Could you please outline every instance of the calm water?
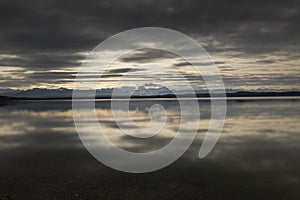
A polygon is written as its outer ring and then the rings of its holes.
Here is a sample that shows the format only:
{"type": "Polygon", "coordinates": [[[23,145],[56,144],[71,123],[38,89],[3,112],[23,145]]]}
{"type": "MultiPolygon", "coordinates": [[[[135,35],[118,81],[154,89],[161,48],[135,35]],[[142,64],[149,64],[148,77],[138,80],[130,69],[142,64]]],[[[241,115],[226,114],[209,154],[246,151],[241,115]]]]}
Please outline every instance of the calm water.
{"type": "MultiPolygon", "coordinates": [[[[83,146],[75,130],[70,102],[56,101],[27,101],[2,105],[0,107],[0,199],[129,199],[286,199],[300,199],[300,125],[299,120],[300,100],[258,100],[252,101],[242,100],[238,101],[232,100],[228,102],[227,115],[224,130],[219,141],[211,153],[205,159],[198,159],[197,155],[210,118],[210,107],[208,101],[200,101],[201,113],[200,127],[198,131],[198,136],[187,152],[178,160],[166,168],[155,172],[143,174],[130,174],[116,171],[103,165],[93,158],[83,146]]],[[[158,136],[148,139],[134,139],[123,134],[114,122],[109,103],[100,101],[96,103],[98,117],[110,139],[122,148],[135,152],[146,152],[161,148],[170,141],[175,134],[178,127],[180,110],[176,101],[135,101],[130,104],[130,113],[133,120],[142,126],[149,122],[148,110],[153,104],[160,103],[166,108],[168,119],[166,124],[158,136]]]]}

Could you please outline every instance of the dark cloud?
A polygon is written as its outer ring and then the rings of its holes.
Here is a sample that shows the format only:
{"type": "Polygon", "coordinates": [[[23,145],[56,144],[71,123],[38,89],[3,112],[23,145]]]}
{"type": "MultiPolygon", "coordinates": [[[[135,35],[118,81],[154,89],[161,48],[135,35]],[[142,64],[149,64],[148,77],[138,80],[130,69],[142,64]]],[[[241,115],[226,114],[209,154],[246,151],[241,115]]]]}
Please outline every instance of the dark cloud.
{"type": "Polygon", "coordinates": [[[65,53],[59,52],[60,53],[55,52],[49,53],[29,53],[25,52],[15,57],[8,57],[10,56],[5,57],[0,60],[0,66],[11,66],[24,67],[28,70],[34,70],[38,71],[43,70],[41,71],[47,70],[62,69],[72,67],[80,66],[82,59],[83,61],[85,57],[84,55],[74,54],[65,53]]]}
{"type": "MultiPolygon", "coordinates": [[[[218,65],[219,64],[224,64],[224,62],[197,62],[199,63],[194,63],[198,66],[210,66],[214,64],[218,65]]],[[[179,62],[174,64],[174,66],[179,67],[186,66],[190,66],[191,64],[191,63],[184,61],[186,62],[179,62]]]]}
{"type": "Polygon", "coordinates": [[[141,49],[134,51],[134,52],[121,57],[120,60],[124,62],[130,62],[145,63],[153,61],[165,59],[174,58],[178,57],[178,56],[170,52],[162,50],[156,49],[152,49],[146,48],[148,49],[141,49]]]}
{"type": "Polygon", "coordinates": [[[277,62],[274,60],[258,60],[260,61],[256,61],[256,63],[261,64],[272,64],[277,62]]]}
{"type": "Polygon", "coordinates": [[[117,73],[125,73],[130,72],[143,71],[143,69],[129,68],[117,68],[119,69],[114,69],[108,70],[108,73],[114,73],[112,74],[117,73]]]}
{"type": "MultiPolygon", "coordinates": [[[[280,51],[297,56],[300,52],[300,20],[300,1],[294,0],[283,1],[279,0],[272,1],[250,0],[243,1],[237,0],[214,1],[210,0],[196,0],[176,1],[166,0],[129,1],[121,0],[102,1],[94,0],[89,1],[69,0],[64,1],[54,0],[34,0],[29,2],[20,0],[0,1],[0,54],[17,56],[0,58],[0,66],[15,66],[34,71],[45,71],[79,66],[84,56],[77,53],[91,51],[95,46],[108,37],[131,28],[150,26],[166,27],[180,31],[195,38],[206,38],[200,43],[211,53],[235,52],[235,57],[239,54],[254,55],[262,53],[271,53],[280,51]]],[[[148,50],[139,52],[133,55],[122,57],[121,62],[146,62],[157,59],[172,58],[172,54],[148,50]]],[[[261,60],[256,64],[273,64],[274,60],[261,60]]],[[[64,75],[54,74],[58,78],[64,75]]],[[[185,64],[178,63],[177,67],[185,64]]]]}
{"type": "Polygon", "coordinates": [[[36,72],[27,76],[27,78],[32,79],[40,80],[40,81],[44,79],[61,80],[70,80],[70,78],[73,82],[73,78],[77,75],[76,74],[75,72],[36,72]]]}
{"type": "MultiPolygon", "coordinates": [[[[120,31],[141,26],[161,26],[175,29],[191,35],[195,34],[212,35],[220,39],[226,38],[225,43],[231,43],[242,42],[248,45],[254,41],[258,50],[264,46],[259,43],[269,44],[288,43],[290,46],[296,39],[299,43],[299,1],[293,0],[288,0],[283,2],[278,0],[272,1],[260,1],[256,0],[242,1],[233,0],[221,1],[202,0],[200,1],[192,0],[184,1],[125,1],[121,0],[117,1],[98,1],[94,0],[87,2],[77,0],[67,1],[53,1],[47,0],[26,2],[19,0],[13,0],[1,3],[1,24],[2,28],[1,35],[2,42],[4,42],[6,47],[11,46],[11,51],[15,47],[34,50],[66,50],[70,51],[87,50],[91,49],[105,38],[120,31]]],[[[246,49],[247,46],[239,45],[246,49]]]]}

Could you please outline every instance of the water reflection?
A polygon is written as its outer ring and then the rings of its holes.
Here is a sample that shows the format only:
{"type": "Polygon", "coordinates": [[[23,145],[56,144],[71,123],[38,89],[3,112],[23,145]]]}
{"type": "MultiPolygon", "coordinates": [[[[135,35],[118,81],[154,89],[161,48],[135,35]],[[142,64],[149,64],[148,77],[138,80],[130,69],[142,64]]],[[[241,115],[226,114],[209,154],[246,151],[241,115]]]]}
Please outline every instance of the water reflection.
{"type": "MultiPolygon", "coordinates": [[[[300,164],[299,160],[300,152],[299,118],[300,100],[278,100],[276,101],[228,101],[228,112],[224,129],[220,139],[213,151],[205,159],[199,160],[197,156],[200,147],[210,119],[210,112],[209,101],[200,101],[201,119],[197,137],[193,144],[183,156],[169,167],[153,173],[138,175],[123,173],[107,168],[93,158],[84,148],[75,131],[70,102],[57,101],[53,102],[39,101],[12,103],[0,106],[0,199],[8,196],[13,199],[118,199],[127,197],[129,199],[247,199],[299,199],[298,189],[300,185],[300,164]]],[[[147,139],[133,138],[121,132],[113,120],[109,102],[98,102],[96,106],[98,119],[103,126],[110,139],[119,146],[132,152],[146,152],[158,149],[169,143],[177,132],[180,116],[180,109],[176,101],[159,101],[166,109],[168,118],[165,127],[154,137],[147,139]]],[[[142,126],[149,123],[148,109],[157,101],[135,101],[130,104],[131,119],[135,121],[137,125],[142,126]]],[[[128,119],[121,122],[126,125],[128,119]]]]}

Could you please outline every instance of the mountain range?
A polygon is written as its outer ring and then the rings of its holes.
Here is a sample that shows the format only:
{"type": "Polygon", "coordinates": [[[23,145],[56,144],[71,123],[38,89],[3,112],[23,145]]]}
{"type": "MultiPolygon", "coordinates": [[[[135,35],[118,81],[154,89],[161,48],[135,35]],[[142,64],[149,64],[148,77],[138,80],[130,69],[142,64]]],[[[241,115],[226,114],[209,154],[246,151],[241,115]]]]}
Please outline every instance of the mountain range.
{"type": "MultiPolygon", "coordinates": [[[[40,88],[32,88],[34,89],[24,90],[0,89],[0,96],[3,96],[15,98],[72,98],[72,94],[73,90],[65,88],[52,89],[40,88]]],[[[133,91],[133,96],[138,97],[171,97],[175,96],[172,91],[166,87],[162,87],[148,88],[141,86],[137,88],[129,87],[123,87],[118,89],[120,94],[127,94],[133,91]]],[[[226,89],[226,94],[228,97],[233,96],[300,96],[300,91],[293,91],[271,90],[261,89],[248,91],[242,90],[226,89]]],[[[107,98],[111,97],[114,89],[110,88],[106,88],[102,89],[96,89],[96,98],[107,98]]],[[[209,97],[209,92],[206,90],[197,90],[199,91],[194,91],[198,97],[209,97]]],[[[185,91],[179,91],[180,95],[184,96],[188,96],[192,93],[185,91]]],[[[82,92],[91,92],[86,90],[82,92]]],[[[213,91],[214,93],[218,93],[218,91],[213,91]]]]}

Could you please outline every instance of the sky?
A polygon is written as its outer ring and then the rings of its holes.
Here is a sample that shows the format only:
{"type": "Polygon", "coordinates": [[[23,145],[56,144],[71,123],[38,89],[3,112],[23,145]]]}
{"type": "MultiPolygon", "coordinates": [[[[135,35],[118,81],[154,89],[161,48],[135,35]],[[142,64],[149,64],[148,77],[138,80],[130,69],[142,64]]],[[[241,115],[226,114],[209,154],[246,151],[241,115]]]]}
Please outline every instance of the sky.
{"type": "MultiPolygon", "coordinates": [[[[300,90],[300,0],[263,0],[172,0],[138,0],[134,1],[122,0],[94,0],[90,1],[68,0],[35,0],[29,1],[17,0],[1,1],[0,3],[0,21],[1,25],[0,38],[0,89],[61,88],[59,87],[73,88],[74,79],[84,59],[93,48],[106,39],[120,32],[139,27],[162,27],[179,31],[191,37],[204,47],[220,70],[226,88],[252,90],[264,89],[287,90],[300,90]]],[[[143,49],[124,56],[115,61],[99,86],[100,88],[115,87],[114,82],[126,72],[145,76],[145,72],[138,67],[145,62],[171,66],[177,69],[197,85],[199,78],[199,88],[203,88],[201,77],[194,75],[189,64],[176,55],[159,50],[143,49]]],[[[170,78],[170,74],[161,73],[166,79],[170,78]]],[[[156,65],[155,71],[159,72],[162,67],[156,65]]],[[[155,80],[149,80],[149,84],[155,84],[155,80]]],[[[181,83],[177,79],[173,83],[181,83]]],[[[133,79],[132,84],[137,81],[133,79]]]]}

